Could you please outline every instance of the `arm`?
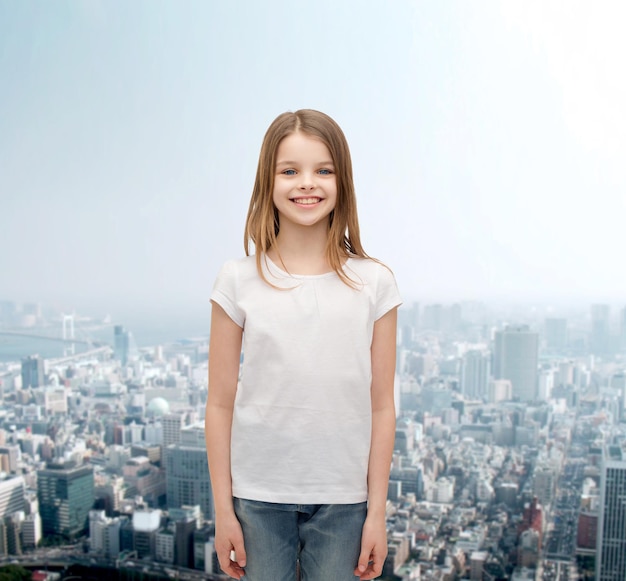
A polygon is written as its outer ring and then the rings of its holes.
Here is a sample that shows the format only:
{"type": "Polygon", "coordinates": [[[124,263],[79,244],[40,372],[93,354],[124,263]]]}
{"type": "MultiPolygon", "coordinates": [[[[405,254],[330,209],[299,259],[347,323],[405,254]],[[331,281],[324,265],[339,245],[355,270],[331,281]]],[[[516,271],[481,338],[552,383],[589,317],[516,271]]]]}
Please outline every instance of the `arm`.
{"type": "Polygon", "coordinates": [[[374,579],[380,575],[387,555],[386,519],[386,506],[390,469],[394,445],[396,420],[394,402],[394,384],[396,353],[397,308],[394,308],[375,322],[371,351],[372,363],[372,384],[371,388],[372,410],[372,434],[368,470],[368,510],[361,541],[361,552],[355,574],[362,580],[374,579]]]}
{"type": "Polygon", "coordinates": [[[208,461],[215,506],[215,548],[220,565],[227,574],[236,579],[242,578],[246,558],[241,528],[233,509],[230,455],[231,431],[234,402],[237,387],[242,340],[242,328],[232,321],[223,309],[213,302],[211,321],[211,326],[209,350],[209,383],[205,417],[205,435],[208,461]],[[231,551],[235,551],[237,561],[231,560],[231,551]]]}

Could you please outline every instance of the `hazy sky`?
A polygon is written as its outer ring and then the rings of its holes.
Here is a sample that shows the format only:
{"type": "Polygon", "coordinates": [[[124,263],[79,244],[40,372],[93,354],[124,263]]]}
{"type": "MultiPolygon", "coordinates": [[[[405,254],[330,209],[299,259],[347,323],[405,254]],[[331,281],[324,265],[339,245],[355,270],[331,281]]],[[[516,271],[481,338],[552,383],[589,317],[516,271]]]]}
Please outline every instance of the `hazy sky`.
{"type": "Polygon", "coordinates": [[[367,251],[392,266],[406,302],[497,298],[626,302],[626,78],[624,73],[626,6],[623,2],[529,2],[367,0],[125,1],[0,1],[0,299],[34,300],[70,308],[98,305],[205,309],[216,272],[225,260],[243,255],[243,227],[262,136],[269,123],[282,111],[307,107],[328,112],[344,128],[353,154],[363,242],[367,251]]]}

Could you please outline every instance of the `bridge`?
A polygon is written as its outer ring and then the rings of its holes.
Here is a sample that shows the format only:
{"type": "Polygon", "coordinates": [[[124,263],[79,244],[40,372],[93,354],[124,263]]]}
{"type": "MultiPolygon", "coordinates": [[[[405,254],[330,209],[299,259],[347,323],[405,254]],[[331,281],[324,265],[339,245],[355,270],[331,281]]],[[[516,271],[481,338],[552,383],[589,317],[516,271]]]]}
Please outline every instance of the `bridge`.
{"type": "Polygon", "coordinates": [[[63,343],[63,357],[70,357],[77,354],[77,346],[82,346],[83,355],[85,350],[90,351],[110,347],[110,343],[101,339],[96,341],[91,337],[91,333],[113,327],[112,323],[106,322],[102,323],[90,321],[86,323],[72,314],[63,316],[53,324],[35,327],[0,328],[0,342],[8,343],[12,340],[27,340],[63,343]]]}
{"type": "Polygon", "coordinates": [[[88,339],[84,339],[60,337],[35,333],[29,333],[17,331],[6,331],[0,330],[0,336],[8,336],[21,337],[33,339],[52,341],[73,344],[84,344],[90,346],[102,346],[103,342],[96,342],[88,339]]]}

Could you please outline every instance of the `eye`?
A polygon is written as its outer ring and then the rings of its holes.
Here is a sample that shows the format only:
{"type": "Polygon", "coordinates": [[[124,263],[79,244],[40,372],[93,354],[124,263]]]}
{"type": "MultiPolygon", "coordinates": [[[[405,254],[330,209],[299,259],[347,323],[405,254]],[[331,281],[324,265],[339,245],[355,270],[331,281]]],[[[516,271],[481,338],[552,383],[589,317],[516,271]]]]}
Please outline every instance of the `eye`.
{"type": "Polygon", "coordinates": [[[284,175],[291,176],[296,174],[296,171],[292,169],[287,169],[282,172],[284,175]]]}
{"type": "Polygon", "coordinates": [[[319,174],[324,175],[331,175],[333,172],[329,169],[320,169],[318,172],[319,174]]]}

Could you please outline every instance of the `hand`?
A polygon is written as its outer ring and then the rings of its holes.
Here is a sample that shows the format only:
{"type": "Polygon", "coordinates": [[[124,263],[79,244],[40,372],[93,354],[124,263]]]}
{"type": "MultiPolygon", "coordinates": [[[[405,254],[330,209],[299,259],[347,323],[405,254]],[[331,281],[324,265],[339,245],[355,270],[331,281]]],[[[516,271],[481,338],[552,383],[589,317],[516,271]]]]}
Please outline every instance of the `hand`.
{"type": "Polygon", "coordinates": [[[232,578],[239,579],[245,574],[244,568],[246,564],[246,555],[241,525],[234,514],[224,519],[216,520],[215,549],[219,563],[224,572],[232,578]],[[237,558],[234,561],[232,557],[237,558]]]}
{"type": "Polygon", "coordinates": [[[356,569],[354,573],[361,581],[374,579],[381,575],[383,567],[388,551],[385,516],[375,519],[368,517],[365,521],[363,528],[361,540],[361,551],[356,569]]]}

